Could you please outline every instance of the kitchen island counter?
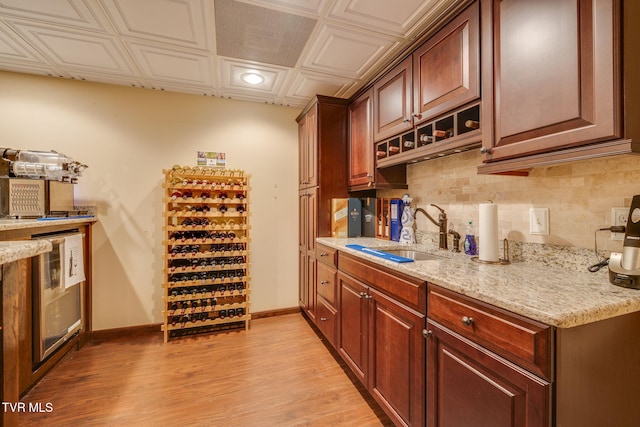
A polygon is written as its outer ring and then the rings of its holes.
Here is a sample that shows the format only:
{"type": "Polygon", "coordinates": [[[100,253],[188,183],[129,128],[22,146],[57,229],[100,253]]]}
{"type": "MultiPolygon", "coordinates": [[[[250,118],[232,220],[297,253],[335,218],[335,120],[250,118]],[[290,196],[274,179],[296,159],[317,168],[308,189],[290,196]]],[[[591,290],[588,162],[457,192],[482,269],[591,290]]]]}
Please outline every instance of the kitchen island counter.
{"type": "Polygon", "coordinates": [[[49,241],[43,240],[29,240],[25,241],[0,241],[0,264],[10,263],[21,259],[33,257],[52,250],[52,245],[49,241]]]}
{"type": "Polygon", "coordinates": [[[44,218],[38,219],[0,219],[0,231],[8,231],[26,229],[34,229],[55,226],[78,225],[88,223],[96,222],[98,218],[91,216],[83,216],[79,217],[44,218]]]}
{"type": "Polygon", "coordinates": [[[492,265],[473,262],[466,254],[440,250],[426,250],[418,244],[410,247],[401,246],[396,242],[372,238],[318,238],[317,242],[417,278],[555,327],[569,328],[635,312],[640,311],[640,290],[622,288],[609,283],[606,267],[597,273],[579,272],[520,262],[504,265],[492,265]],[[412,249],[426,251],[442,257],[434,260],[396,263],[346,246],[359,245],[377,249],[412,249]]]}

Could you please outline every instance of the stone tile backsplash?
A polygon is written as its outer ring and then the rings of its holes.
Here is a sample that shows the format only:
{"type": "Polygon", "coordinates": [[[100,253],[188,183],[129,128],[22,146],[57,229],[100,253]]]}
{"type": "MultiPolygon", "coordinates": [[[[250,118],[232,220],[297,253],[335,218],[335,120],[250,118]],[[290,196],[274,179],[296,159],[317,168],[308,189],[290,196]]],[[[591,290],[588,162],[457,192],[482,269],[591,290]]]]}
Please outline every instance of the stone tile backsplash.
{"type": "MultiPolygon", "coordinates": [[[[640,194],[640,156],[625,155],[532,169],[529,176],[477,175],[477,167],[483,159],[476,149],[467,152],[407,166],[408,190],[387,190],[378,192],[378,197],[401,197],[406,191],[413,197],[413,208],[422,207],[437,218],[437,210],[429,205],[434,203],[446,210],[450,227],[464,236],[467,222],[472,221],[477,235],[478,211],[480,203],[491,200],[498,205],[499,227],[499,240],[508,239],[512,258],[517,261],[538,262],[545,265],[565,268],[572,265],[581,270],[596,261],[594,250],[594,233],[600,253],[607,256],[612,251],[621,251],[623,242],[611,240],[609,231],[594,232],[598,229],[610,226],[612,207],[629,207],[633,194],[640,194]],[[550,235],[546,236],[529,234],[529,208],[549,208],[550,235]]],[[[437,227],[420,215],[416,221],[418,243],[427,243],[434,238],[437,246],[437,227]]]]}

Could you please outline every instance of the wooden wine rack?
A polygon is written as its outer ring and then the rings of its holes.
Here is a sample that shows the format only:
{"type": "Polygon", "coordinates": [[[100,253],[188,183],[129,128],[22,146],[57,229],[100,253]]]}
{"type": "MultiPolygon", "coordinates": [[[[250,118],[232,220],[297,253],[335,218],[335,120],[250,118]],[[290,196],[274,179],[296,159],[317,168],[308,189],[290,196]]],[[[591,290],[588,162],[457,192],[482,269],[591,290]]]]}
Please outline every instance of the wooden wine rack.
{"type": "Polygon", "coordinates": [[[163,320],[164,341],[174,338],[235,328],[248,328],[250,319],[249,230],[249,176],[242,171],[207,167],[187,167],[175,166],[169,170],[164,170],[164,217],[163,320]]]}

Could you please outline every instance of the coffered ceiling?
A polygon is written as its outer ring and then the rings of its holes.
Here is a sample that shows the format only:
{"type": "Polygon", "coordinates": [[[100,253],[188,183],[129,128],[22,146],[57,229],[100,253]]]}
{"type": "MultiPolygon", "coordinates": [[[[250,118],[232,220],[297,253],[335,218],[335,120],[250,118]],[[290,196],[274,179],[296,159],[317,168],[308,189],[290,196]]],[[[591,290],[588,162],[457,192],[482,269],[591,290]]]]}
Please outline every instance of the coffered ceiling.
{"type": "Polygon", "coordinates": [[[302,108],[315,94],[348,98],[459,2],[454,0],[86,0],[0,0],[0,70],[153,89],[236,99],[302,108]],[[250,74],[260,75],[258,83],[250,84],[244,80],[250,74]]]}

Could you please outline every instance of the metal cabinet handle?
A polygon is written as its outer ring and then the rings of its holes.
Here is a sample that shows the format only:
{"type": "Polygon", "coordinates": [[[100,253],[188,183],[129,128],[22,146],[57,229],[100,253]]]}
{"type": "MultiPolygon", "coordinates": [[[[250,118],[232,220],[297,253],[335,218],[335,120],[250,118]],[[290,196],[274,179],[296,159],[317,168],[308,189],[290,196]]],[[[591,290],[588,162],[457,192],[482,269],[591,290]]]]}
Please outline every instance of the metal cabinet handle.
{"type": "Polygon", "coordinates": [[[412,117],[419,119],[421,119],[421,114],[419,113],[412,113],[412,117]]]}
{"type": "Polygon", "coordinates": [[[329,320],[325,317],[321,317],[320,320],[322,321],[326,321],[329,320]]]}
{"type": "Polygon", "coordinates": [[[319,283],[322,285],[328,284],[329,282],[325,280],[323,280],[319,283]]]}
{"type": "Polygon", "coordinates": [[[471,326],[473,323],[474,325],[474,319],[471,317],[463,316],[461,320],[462,320],[462,323],[466,326],[471,326]]]}
{"type": "Polygon", "coordinates": [[[422,333],[425,339],[426,338],[431,337],[433,334],[431,330],[423,329],[422,333]]]}
{"type": "Polygon", "coordinates": [[[360,298],[365,298],[367,294],[364,292],[360,292],[359,295],[360,298]]]}
{"type": "Polygon", "coordinates": [[[329,255],[326,253],[320,253],[320,257],[325,257],[329,255]]]}
{"type": "Polygon", "coordinates": [[[490,148],[484,147],[484,146],[480,148],[480,153],[483,154],[491,154],[493,150],[490,148]]]}

